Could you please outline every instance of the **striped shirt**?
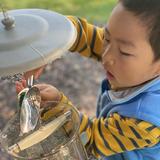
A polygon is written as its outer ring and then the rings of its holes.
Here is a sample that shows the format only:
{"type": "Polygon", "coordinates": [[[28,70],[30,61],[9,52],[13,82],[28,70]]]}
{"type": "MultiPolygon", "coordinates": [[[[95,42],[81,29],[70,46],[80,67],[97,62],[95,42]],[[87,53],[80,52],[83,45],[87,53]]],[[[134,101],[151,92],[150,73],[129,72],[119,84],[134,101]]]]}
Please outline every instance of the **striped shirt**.
{"type": "Polygon", "coordinates": [[[91,120],[85,115],[81,114],[81,120],[80,133],[86,132],[87,134],[88,141],[86,145],[86,148],[91,148],[91,152],[98,158],[102,156],[109,156],[117,153],[121,153],[125,151],[129,151],[146,147],[150,147],[158,143],[160,134],[160,129],[153,125],[144,121],[139,120],[132,118],[124,117],[118,114],[119,113],[114,113],[111,117],[107,118],[98,118],[100,119],[95,118],[91,120]]]}
{"type": "MultiPolygon", "coordinates": [[[[118,114],[119,113],[114,113],[111,117],[107,118],[102,117],[98,119],[97,118],[91,119],[85,115],[81,114],[81,120],[80,133],[87,133],[87,140],[86,148],[88,149],[98,158],[102,156],[108,156],[126,151],[129,151],[146,147],[150,147],[158,143],[160,139],[160,128],[157,127],[147,122],[140,120],[132,118],[124,117],[118,114]]],[[[69,51],[74,52],[78,52],[84,56],[93,58],[99,61],[103,52],[103,47],[104,29],[90,24],[84,19],[79,18],[70,16],[67,17],[72,21],[75,26],[77,30],[78,35],[76,40],[74,44],[69,51]]]]}
{"type": "Polygon", "coordinates": [[[85,19],[75,18],[77,17],[68,16],[69,19],[73,22],[76,27],[78,35],[76,41],[73,46],[72,46],[70,50],[71,52],[75,52],[75,51],[80,53],[80,54],[84,56],[93,58],[97,60],[101,60],[101,56],[103,49],[103,38],[104,30],[103,28],[99,28],[90,24],[89,25],[85,19]]]}

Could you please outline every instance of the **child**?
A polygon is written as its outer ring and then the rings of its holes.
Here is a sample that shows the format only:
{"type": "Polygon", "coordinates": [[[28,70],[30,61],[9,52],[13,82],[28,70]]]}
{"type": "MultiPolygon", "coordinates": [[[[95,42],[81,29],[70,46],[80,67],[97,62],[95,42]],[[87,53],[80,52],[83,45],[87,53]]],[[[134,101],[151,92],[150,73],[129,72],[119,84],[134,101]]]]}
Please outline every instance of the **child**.
{"type": "MultiPolygon", "coordinates": [[[[81,120],[80,133],[86,133],[87,137],[86,148],[90,148],[90,150],[95,157],[107,160],[160,160],[160,100],[160,43],[160,0],[119,0],[119,1],[113,10],[105,29],[99,28],[87,23],[84,19],[73,17],[69,17],[74,24],[78,32],[77,40],[70,50],[73,52],[77,51],[82,55],[89,57],[92,57],[102,62],[107,78],[102,82],[101,91],[98,102],[96,118],[92,120],[85,115],[81,114],[81,120]]],[[[65,96],[52,86],[39,84],[38,86],[41,90],[42,98],[45,97],[45,100],[51,100],[58,99],[62,102],[66,100],[65,96]],[[49,95],[54,95],[47,98],[46,93],[49,95]]],[[[30,74],[38,74],[37,70],[26,73],[26,77],[30,74]]],[[[23,86],[19,85],[18,90],[23,86]]]]}

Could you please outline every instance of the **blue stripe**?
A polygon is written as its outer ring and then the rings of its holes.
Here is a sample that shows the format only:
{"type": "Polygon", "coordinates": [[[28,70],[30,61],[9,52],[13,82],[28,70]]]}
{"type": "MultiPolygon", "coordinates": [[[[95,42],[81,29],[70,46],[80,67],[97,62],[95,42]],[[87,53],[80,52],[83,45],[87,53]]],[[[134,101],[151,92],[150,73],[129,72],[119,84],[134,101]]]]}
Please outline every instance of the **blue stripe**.
{"type": "Polygon", "coordinates": [[[128,127],[132,130],[132,131],[135,136],[139,139],[143,139],[142,138],[138,132],[131,126],[128,127]]]}
{"type": "Polygon", "coordinates": [[[117,128],[120,135],[124,136],[123,132],[120,126],[118,121],[116,119],[115,122],[117,128]]]}
{"type": "Polygon", "coordinates": [[[78,52],[80,53],[87,49],[87,44],[85,44],[78,52]]]}
{"type": "Polygon", "coordinates": [[[120,148],[124,151],[126,151],[127,150],[121,141],[112,133],[107,125],[105,125],[107,129],[108,127],[108,131],[109,130],[111,134],[117,142],[120,148]]]}
{"type": "Polygon", "coordinates": [[[129,138],[130,142],[131,141],[135,148],[140,148],[136,141],[132,138],[129,138]]]}
{"type": "MultiPolygon", "coordinates": [[[[94,56],[99,60],[101,60],[101,58],[98,54],[94,52],[94,48],[96,39],[97,31],[95,26],[94,26],[92,40],[90,45],[91,47],[91,51],[94,56]]],[[[92,57],[92,55],[89,56],[92,57]]]]}

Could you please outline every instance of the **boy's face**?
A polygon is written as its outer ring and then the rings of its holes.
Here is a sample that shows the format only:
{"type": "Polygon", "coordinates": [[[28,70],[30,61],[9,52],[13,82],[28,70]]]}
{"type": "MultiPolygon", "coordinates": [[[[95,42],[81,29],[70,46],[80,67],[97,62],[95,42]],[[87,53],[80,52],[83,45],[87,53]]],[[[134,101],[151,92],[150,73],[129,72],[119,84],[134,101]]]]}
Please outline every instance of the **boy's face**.
{"type": "Polygon", "coordinates": [[[153,51],[150,44],[148,40],[148,34],[147,27],[141,22],[139,18],[135,17],[132,12],[127,11],[120,2],[114,9],[105,29],[105,43],[104,41],[105,51],[102,57],[102,62],[104,66],[107,76],[108,81],[109,80],[110,84],[117,88],[122,88],[135,86],[143,83],[159,75],[160,71],[160,61],[154,62],[153,63],[154,57],[153,51]]]}

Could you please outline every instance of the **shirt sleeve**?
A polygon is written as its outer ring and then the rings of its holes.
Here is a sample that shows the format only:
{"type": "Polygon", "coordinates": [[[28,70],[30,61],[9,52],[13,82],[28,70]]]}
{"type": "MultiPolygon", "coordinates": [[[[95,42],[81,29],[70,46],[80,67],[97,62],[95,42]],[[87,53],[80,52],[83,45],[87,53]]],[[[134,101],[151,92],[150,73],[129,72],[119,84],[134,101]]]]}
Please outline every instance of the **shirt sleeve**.
{"type": "MultiPolygon", "coordinates": [[[[79,113],[80,115],[80,127],[79,131],[80,135],[85,135],[85,146],[88,152],[88,153],[92,153],[95,157],[99,158],[103,156],[108,156],[127,151],[129,151],[146,147],[151,147],[158,143],[160,139],[160,128],[159,128],[148,122],[132,118],[122,116],[117,113],[113,113],[110,117],[106,118],[97,118],[91,119],[87,116],[85,114],[79,113]]],[[[62,96],[61,100],[58,104],[58,105],[48,110],[44,110],[42,114],[41,115],[42,120],[46,120],[53,116],[61,114],[68,110],[66,106],[62,107],[58,107],[64,104],[69,104],[69,105],[74,107],[71,101],[62,93],[61,92],[62,96]]],[[[67,133],[69,133],[72,128],[72,123],[68,123],[65,127],[67,133]]]]}
{"type": "Polygon", "coordinates": [[[127,151],[129,151],[146,147],[150,147],[158,143],[160,134],[160,129],[153,125],[149,123],[144,121],[131,118],[124,117],[116,113],[115,113],[110,117],[105,119],[105,118],[96,119],[91,120],[85,115],[81,114],[81,120],[80,133],[86,133],[87,137],[87,139],[86,148],[90,150],[90,151],[95,157],[99,158],[102,156],[108,156],[127,151]]]}
{"type": "Polygon", "coordinates": [[[97,60],[101,60],[101,56],[103,52],[103,44],[104,32],[104,28],[97,27],[88,23],[85,19],[80,18],[71,16],[68,16],[68,17],[72,22],[75,26],[77,31],[77,38],[75,42],[71,48],[70,49],[71,52],[78,52],[82,55],[84,56],[93,58],[97,60]]]}

